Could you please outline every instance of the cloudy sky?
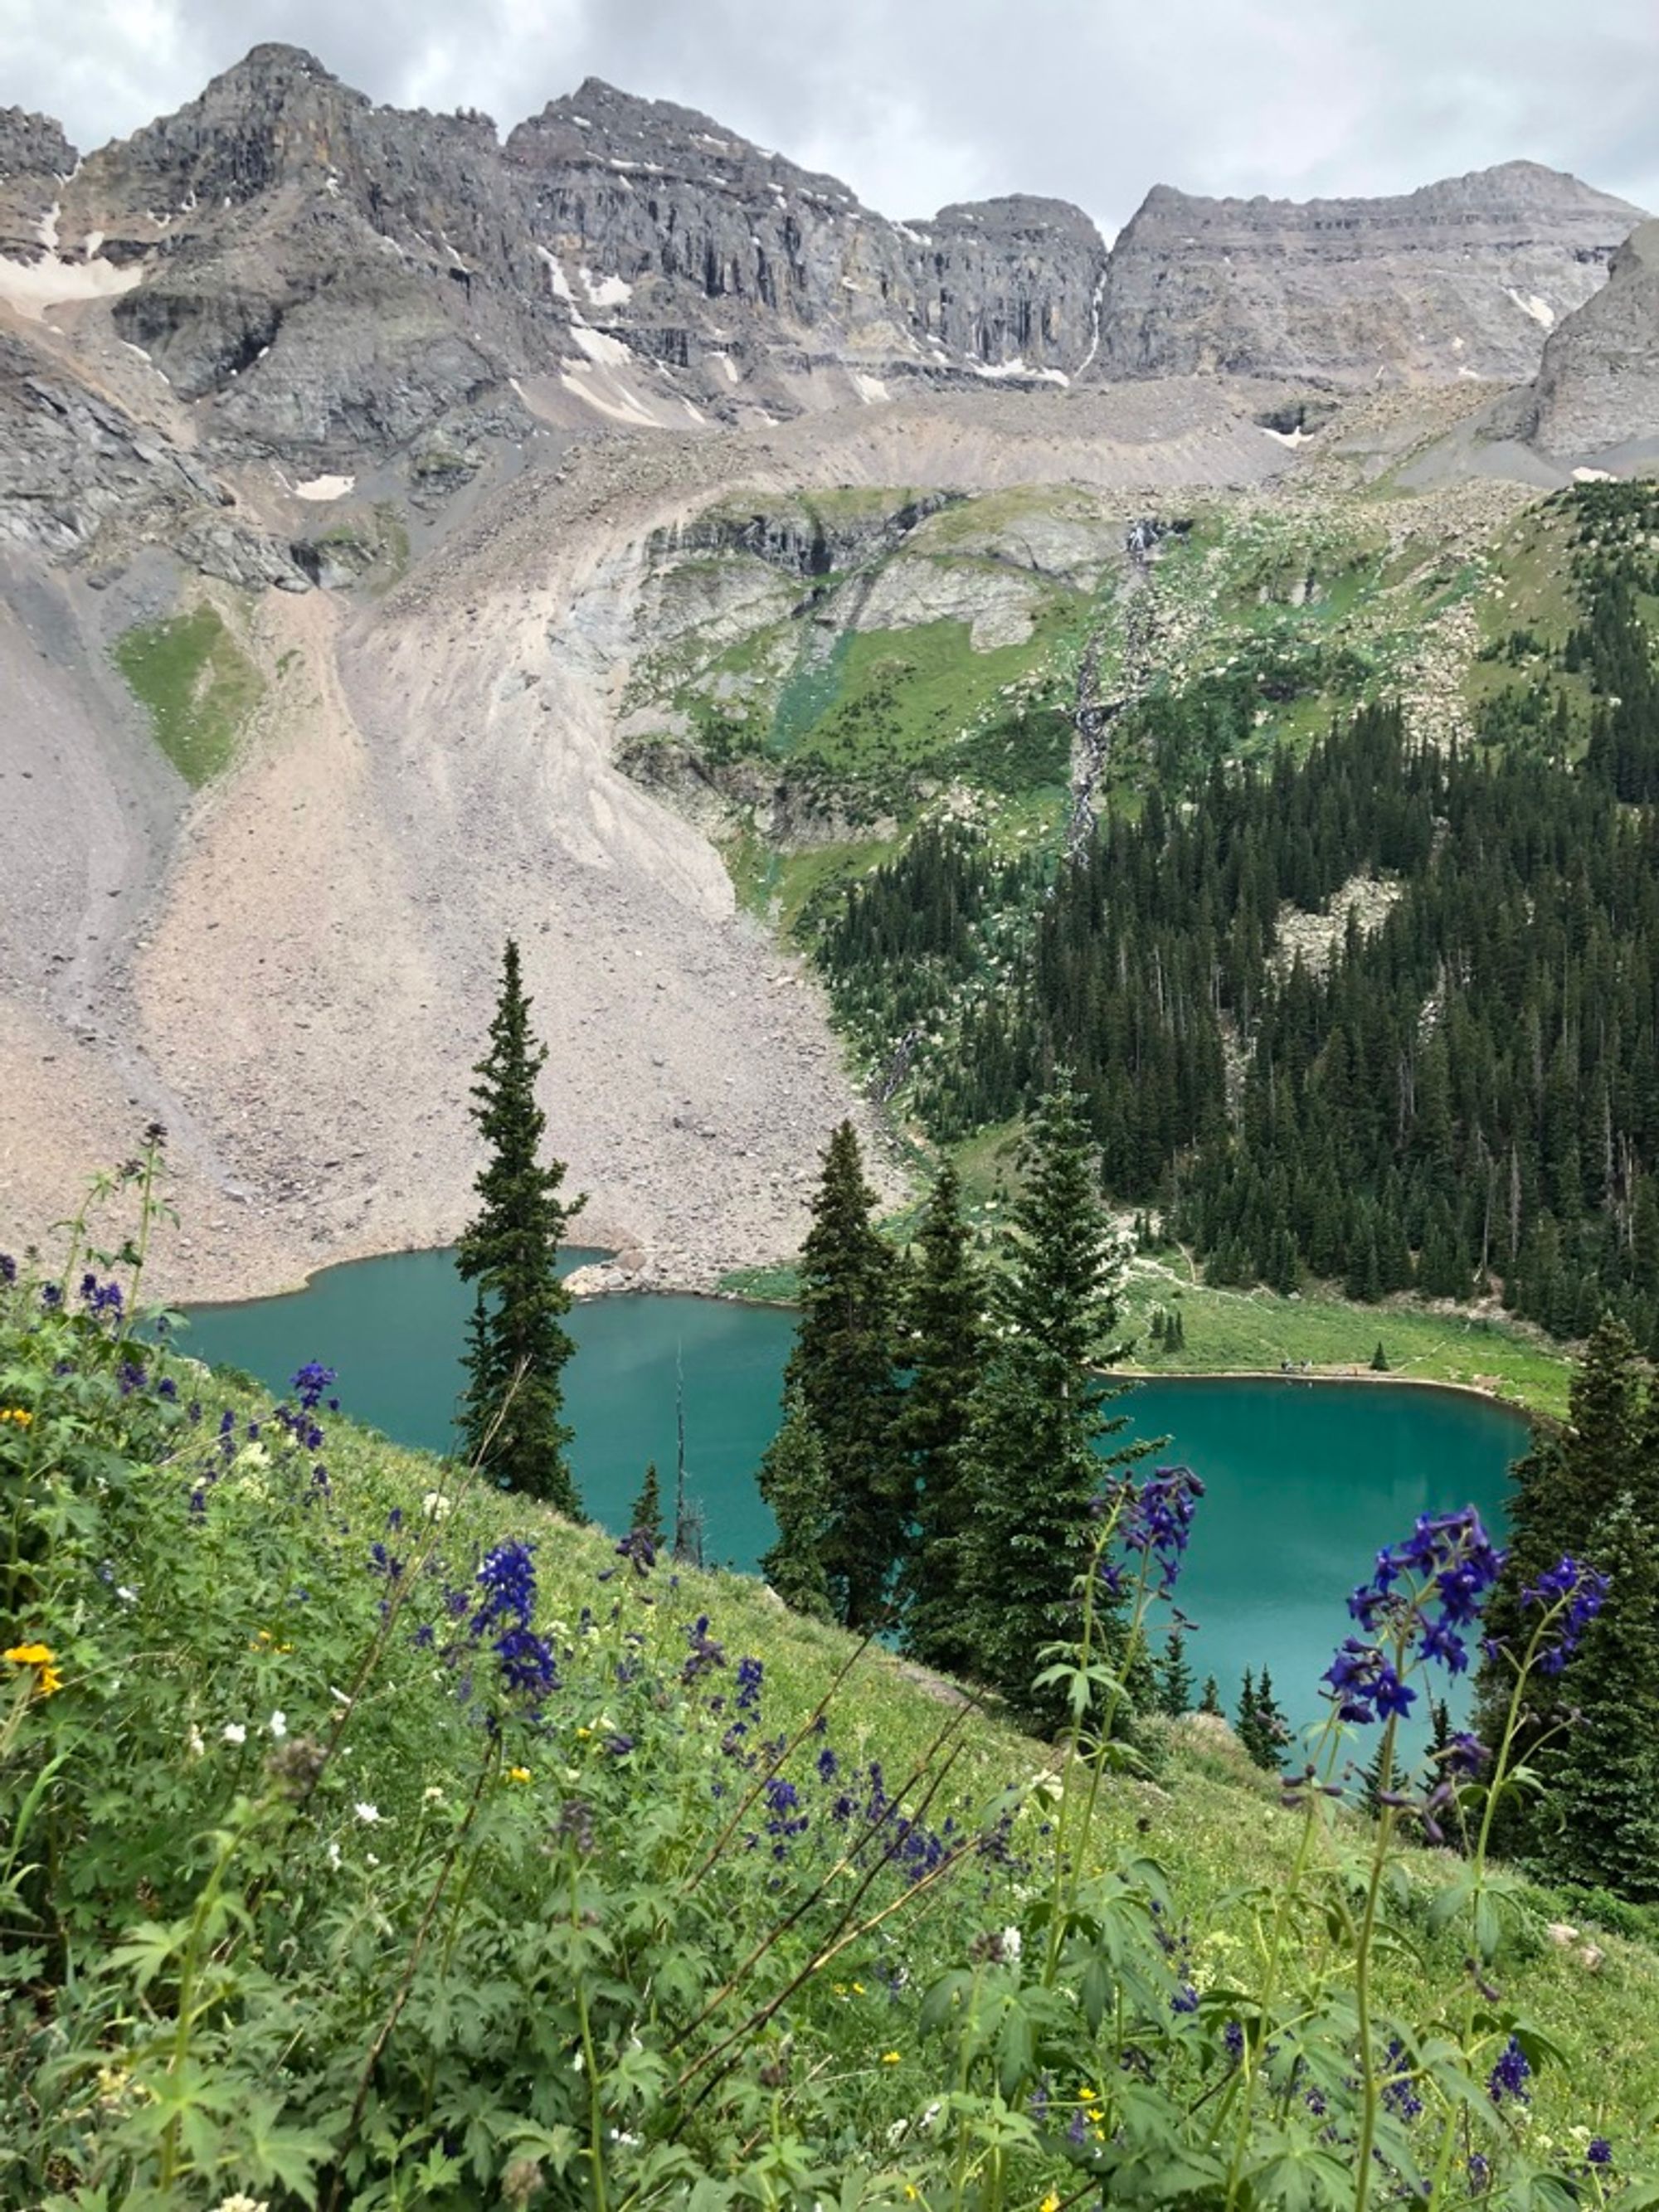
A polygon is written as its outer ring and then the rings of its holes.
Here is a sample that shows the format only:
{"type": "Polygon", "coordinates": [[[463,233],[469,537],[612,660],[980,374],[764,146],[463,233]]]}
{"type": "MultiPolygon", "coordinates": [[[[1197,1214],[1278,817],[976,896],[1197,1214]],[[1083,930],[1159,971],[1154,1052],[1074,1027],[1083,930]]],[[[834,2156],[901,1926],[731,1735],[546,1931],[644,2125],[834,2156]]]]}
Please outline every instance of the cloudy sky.
{"type": "Polygon", "coordinates": [[[258,40],[305,46],[339,76],[383,102],[485,108],[505,128],[593,73],[633,91],[701,107],[749,137],[842,178],[872,206],[899,217],[927,213],[946,201],[1025,189],[1081,203],[1109,234],[1157,180],[1201,192],[1291,195],[1390,191],[1516,156],[1540,160],[1659,210],[1659,31],[1653,0],[0,0],[0,101],[52,112],[84,149],[180,104],[258,40]]]}

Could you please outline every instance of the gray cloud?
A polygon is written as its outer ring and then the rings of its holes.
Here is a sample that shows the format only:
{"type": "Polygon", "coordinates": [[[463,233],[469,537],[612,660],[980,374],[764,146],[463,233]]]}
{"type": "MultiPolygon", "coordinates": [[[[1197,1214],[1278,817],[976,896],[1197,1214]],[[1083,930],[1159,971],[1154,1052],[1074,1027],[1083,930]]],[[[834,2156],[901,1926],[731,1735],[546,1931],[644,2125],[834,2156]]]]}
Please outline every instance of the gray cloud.
{"type": "Polygon", "coordinates": [[[843,178],[870,204],[895,216],[927,214],[945,201],[1023,189],[1076,200],[1111,231],[1157,180],[1204,192],[1291,196],[1395,191],[1513,157],[1534,158],[1659,209],[1659,52],[1650,0],[406,0],[394,9],[362,0],[0,0],[1,99],[55,113],[85,148],[180,104],[258,40],[283,40],[311,48],[337,74],[382,101],[488,109],[505,128],[592,73],[641,94],[702,107],[744,136],[843,178]]]}

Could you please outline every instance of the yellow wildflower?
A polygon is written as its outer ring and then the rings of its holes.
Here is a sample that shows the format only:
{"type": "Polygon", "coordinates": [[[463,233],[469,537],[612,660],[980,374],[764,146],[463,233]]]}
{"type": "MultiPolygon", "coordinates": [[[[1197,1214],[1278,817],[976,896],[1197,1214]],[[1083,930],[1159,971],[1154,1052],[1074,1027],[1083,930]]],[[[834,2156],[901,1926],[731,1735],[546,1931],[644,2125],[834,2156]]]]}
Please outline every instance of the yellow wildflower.
{"type": "Polygon", "coordinates": [[[866,1994],[865,1987],[861,1983],[855,1981],[851,1985],[853,1993],[860,1996],[866,1994]]]}
{"type": "Polygon", "coordinates": [[[1038,2212],[1059,2212],[1060,2201],[1056,2192],[1050,2191],[1042,2199],[1038,2212]]]}
{"type": "Polygon", "coordinates": [[[35,1689],[41,1697],[50,1696],[62,1686],[62,1678],[54,1662],[54,1655],[49,1647],[40,1642],[12,1646],[3,1654],[5,1660],[17,1665],[33,1667],[36,1671],[35,1689]]]}
{"type": "Polygon", "coordinates": [[[526,1784],[532,1780],[531,1770],[520,1765],[514,1765],[507,1770],[507,1778],[514,1783],[526,1784]]]}
{"type": "Polygon", "coordinates": [[[27,1427],[33,1424],[33,1415],[31,1410],[21,1407],[0,1407],[0,1422],[11,1422],[21,1427],[27,1427]]]}
{"type": "Polygon", "coordinates": [[[1091,2104],[1098,2101],[1097,2093],[1091,2087],[1085,2086],[1080,2088],[1078,2094],[1081,2101],[1085,2104],[1091,2104]]]}
{"type": "Polygon", "coordinates": [[[893,2065],[902,2063],[902,2054],[896,2051],[890,2051],[882,2054],[881,2062],[884,2065],[893,2065]]]}

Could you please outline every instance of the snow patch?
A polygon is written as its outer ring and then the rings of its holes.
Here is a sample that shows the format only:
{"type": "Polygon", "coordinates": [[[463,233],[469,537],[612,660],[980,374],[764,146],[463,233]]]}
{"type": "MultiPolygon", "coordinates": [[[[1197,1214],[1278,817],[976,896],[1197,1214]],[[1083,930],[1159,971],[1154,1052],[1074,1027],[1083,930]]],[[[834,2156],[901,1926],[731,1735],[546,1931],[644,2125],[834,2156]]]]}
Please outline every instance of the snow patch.
{"type": "Polygon", "coordinates": [[[1299,422],[1291,432],[1285,432],[1267,425],[1260,425],[1265,434],[1285,447],[1295,448],[1308,441],[1308,434],[1299,422]]]}
{"type": "Polygon", "coordinates": [[[975,374],[989,380],[1014,379],[1049,382],[1062,386],[1069,386],[1070,380],[1065,372],[1054,368],[1026,367],[1022,356],[1017,356],[1011,360],[995,364],[964,362],[963,366],[975,374]]]}
{"type": "Polygon", "coordinates": [[[890,396],[885,384],[880,378],[854,370],[849,373],[852,384],[860,399],[866,404],[887,404],[890,396]]]}
{"type": "Polygon", "coordinates": [[[561,264],[555,255],[538,243],[535,246],[535,251],[548,269],[550,284],[554,295],[567,302],[574,305],[574,295],[561,264]]]}
{"type": "Polygon", "coordinates": [[[635,403],[625,392],[618,390],[617,398],[608,399],[588,381],[592,373],[586,363],[572,363],[571,372],[561,372],[560,382],[566,390],[595,410],[616,421],[640,428],[659,428],[656,419],[635,403]]]}
{"type": "Polygon", "coordinates": [[[595,276],[583,265],[577,272],[591,305],[600,308],[624,305],[631,300],[633,285],[617,276],[595,276]]]}
{"type": "Polygon", "coordinates": [[[571,335],[580,349],[591,362],[607,367],[633,366],[635,359],[627,345],[606,334],[592,329],[573,319],[571,335]]]}
{"type": "Polygon", "coordinates": [[[137,264],[123,269],[88,252],[84,258],[65,262],[57,253],[58,207],[55,205],[40,226],[40,240],[46,250],[38,260],[27,264],[0,256],[0,299],[27,319],[44,322],[47,310],[58,305],[115,296],[135,289],[143,280],[143,270],[137,264]]]}
{"type": "Polygon", "coordinates": [[[1519,307],[1547,331],[1553,329],[1556,319],[1554,311],[1549,303],[1536,295],[1522,293],[1514,288],[1506,286],[1504,289],[1507,296],[1519,307]]]}
{"type": "Polygon", "coordinates": [[[343,497],[350,493],[355,486],[355,475],[324,475],[292,486],[295,496],[312,501],[329,501],[343,497]]]}
{"type": "Polygon", "coordinates": [[[729,355],[722,351],[711,351],[705,357],[712,364],[717,364],[728,382],[734,385],[740,380],[738,368],[729,355]]]}
{"type": "Polygon", "coordinates": [[[1577,466],[1572,471],[1573,481],[1578,483],[1588,483],[1615,480],[1613,471],[1586,466],[1577,466]]]}

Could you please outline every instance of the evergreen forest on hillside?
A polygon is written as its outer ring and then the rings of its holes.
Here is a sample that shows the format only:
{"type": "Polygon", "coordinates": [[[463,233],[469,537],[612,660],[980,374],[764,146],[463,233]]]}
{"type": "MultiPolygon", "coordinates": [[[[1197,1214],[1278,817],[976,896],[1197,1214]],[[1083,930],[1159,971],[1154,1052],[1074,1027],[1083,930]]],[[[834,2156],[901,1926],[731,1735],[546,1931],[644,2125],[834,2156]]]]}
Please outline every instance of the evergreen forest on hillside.
{"type": "MultiPolygon", "coordinates": [[[[1592,484],[1565,496],[1581,618],[1553,653],[1518,631],[1499,653],[1528,676],[1486,698],[1476,742],[1443,750],[1412,739],[1398,707],[1381,702],[1261,767],[1223,763],[1208,695],[1191,704],[1202,742],[1155,748],[1150,787],[1099,822],[1076,859],[1057,866],[969,822],[933,822],[818,918],[814,947],[844,1022],[878,1065],[892,1059],[930,1133],[946,1143],[1024,1115],[1060,1063],[1073,1068],[1117,1200],[1152,1207],[1206,1260],[1209,1279],[1292,1290],[1313,1276],[1364,1301],[1405,1291],[1456,1300],[1500,1291],[1510,1310],[1560,1337],[1583,1337],[1609,1304],[1645,1348],[1659,1342],[1659,701],[1644,612],[1655,597],[1659,495],[1643,486],[1592,484]],[[1316,944],[1293,924],[1352,898],[1346,924],[1316,944]]],[[[1159,701],[1160,727],[1181,727],[1182,702],[1159,701]]]]}

